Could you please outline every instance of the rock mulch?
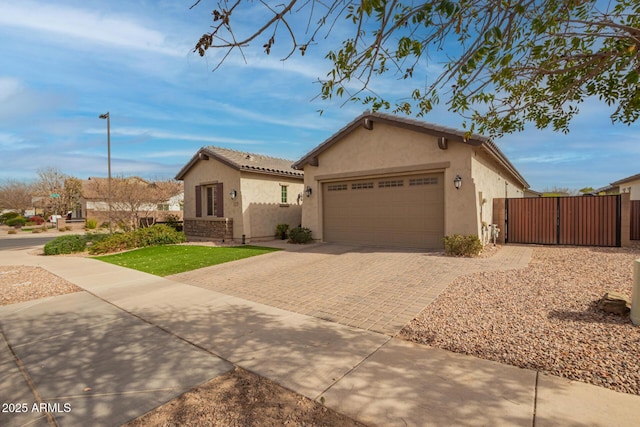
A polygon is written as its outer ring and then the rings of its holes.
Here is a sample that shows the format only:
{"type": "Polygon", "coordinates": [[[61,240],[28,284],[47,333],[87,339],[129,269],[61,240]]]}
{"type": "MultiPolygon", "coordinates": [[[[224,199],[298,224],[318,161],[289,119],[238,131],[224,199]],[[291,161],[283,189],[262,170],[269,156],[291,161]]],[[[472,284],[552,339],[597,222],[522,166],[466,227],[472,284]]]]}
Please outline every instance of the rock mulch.
{"type": "Polygon", "coordinates": [[[82,291],[82,289],[59,277],[39,267],[21,266],[0,266],[0,306],[29,301],[46,297],[61,295],[74,292],[82,291]]]}
{"type": "Polygon", "coordinates": [[[629,248],[557,247],[535,247],[530,266],[522,270],[477,273],[457,279],[428,307],[401,331],[401,336],[412,341],[507,364],[540,371],[632,394],[640,394],[640,327],[633,326],[629,317],[605,313],[597,308],[598,301],[607,292],[617,292],[631,297],[633,282],[633,262],[640,257],[640,246],[629,248]]]}
{"type": "Polygon", "coordinates": [[[267,427],[296,426],[321,427],[363,427],[365,426],[320,404],[288,390],[269,380],[258,376],[240,368],[236,368],[228,373],[214,379],[194,389],[123,426],[124,427],[207,426],[214,427],[243,426],[267,427]]]}

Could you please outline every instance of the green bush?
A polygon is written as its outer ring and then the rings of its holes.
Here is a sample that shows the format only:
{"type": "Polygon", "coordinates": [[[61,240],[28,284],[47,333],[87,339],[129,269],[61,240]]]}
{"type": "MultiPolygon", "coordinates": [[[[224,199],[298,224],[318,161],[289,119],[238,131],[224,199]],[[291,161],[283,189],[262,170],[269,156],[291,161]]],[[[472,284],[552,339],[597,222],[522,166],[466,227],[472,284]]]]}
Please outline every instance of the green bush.
{"type": "Polygon", "coordinates": [[[171,227],[177,231],[182,231],[183,227],[182,221],[178,215],[170,214],[165,217],[165,221],[164,221],[167,226],[171,227]]]}
{"type": "Polygon", "coordinates": [[[89,249],[89,254],[103,254],[111,252],[115,252],[135,248],[135,240],[132,232],[124,233],[120,233],[109,234],[108,237],[93,244],[89,249]]]}
{"type": "Polygon", "coordinates": [[[85,228],[91,230],[92,230],[96,229],[98,225],[97,220],[93,219],[87,219],[85,224],[85,228]]]}
{"type": "Polygon", "coordinates": [[[477,235],[466,235],[466,236],[455,234],[451,236],[447,236],[443,239],[445,247],[445,254],[452,256],[456,256],[473,257],[478,255],[482,249],[482,245],[477,235]]]}
{"type": "Polygon", "coordinates": [[[85,234],[85,240],[89,246],[89,244],[94,244],[103,240],[104,240],[110,236],[109,234],[95,232],[97,233],[89,233],[85,234]]]}
{"type": "Polygon", "coordinates": [[[16,216],[5,221],[5,225],[13,227],[18,226],[25,226],[27,222],[27,219],[21,216],[16,216]]]}
{"type": "Polygon", "coordinates": [[[283,240],[286,239],[288,232],[289,228],[289,224],[278,224],[276,228],[275,234],[275,238],[279,238],[283,240]]]}
{"type": "Polygon", "coordinates": [[[181,232],[176,231],[175,229],[167,225],[161,224],[157,224],[153,226],[138,229],[133,232],[136,237],[137,245],[136,247],[141,247],[181,243],[186,241],[186,236],[181,232]]]}
{"type": "Polygon", "coordinates": [[[15,212],[7,212],[0,215],[0,223],[6,223],[7,220],[21,216],[19,213],[15,212]]]}
{"type": "Polygon", "coordinates": [[[59,237],[45,244],[44,249],[44,255],[50,255],[69,254],[73,253],[82,252],[86,249],[86,241],[83,235],[68,235],[59,237]]]}
{"type": "Polygon", "coordinates": [[[312,240],[312,232],[309,228],[303,227],[297,227],[290,230],[289,233],[290,242],[292,243],[303,244],[307,243],[312,240]]]}
{"type": "Polygon", "coordinates": [[[181,243],[187,240],[185,234],[165,225],[155,225],[151,227],[143,228],[123,233],[116,233],[94,243],[88,251],[92,254],[103,254],[142,247],[181,243]]]}

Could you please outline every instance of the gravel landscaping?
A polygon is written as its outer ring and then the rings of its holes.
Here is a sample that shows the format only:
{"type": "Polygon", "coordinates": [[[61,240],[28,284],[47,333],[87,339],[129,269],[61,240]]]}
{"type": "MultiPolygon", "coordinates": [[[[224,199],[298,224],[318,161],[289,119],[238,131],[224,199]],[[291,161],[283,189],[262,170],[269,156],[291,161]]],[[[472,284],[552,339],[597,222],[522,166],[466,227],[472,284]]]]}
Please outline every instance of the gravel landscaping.
{"type": "Polygon", "coordinates": [[[0,306],[23,302],[46,297],[61,295],[69,293],[81,291],[82,289],[51,273],[39,267],[17,266],[0,266],[0,306]]]}
{"type": "Polygon", "coordinates": [[[401,336],[415,342],[529,369],[533,369],[623,392],[640,395],[640,327],[633,326],[628,315],[623,317],[598,311],[596,302],[609,290],[631,296],[633,281],[633,260],[640,258],[640,244],[632,248],[552,247],[535,247],[529,267],[520,270],[478,273],[458,278],[428,307],[401,331],[401,336]]]}

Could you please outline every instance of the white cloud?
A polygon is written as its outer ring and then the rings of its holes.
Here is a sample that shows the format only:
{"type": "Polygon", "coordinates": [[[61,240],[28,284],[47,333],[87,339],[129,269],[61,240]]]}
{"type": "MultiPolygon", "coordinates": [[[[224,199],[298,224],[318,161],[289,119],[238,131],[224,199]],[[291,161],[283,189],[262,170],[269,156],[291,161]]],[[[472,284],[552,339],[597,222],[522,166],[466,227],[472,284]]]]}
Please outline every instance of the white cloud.
{"type": "Polygon", "coordinates": [[[561,163],[582,161],[590,159],[593,157],[591,154],[583,154],[572,152],[563,152],[565,153],[549,154],[541,154],[532,156],[516,158],[513,162],[522,163],[561,163]]]}
{"type": "Polygon", "coordinates": [[[0,103],[5,103],[15,96],[20,95],[20,92],[24,91],[24,87],[18,79],[7,77],[0,77],[0,103]]]}
{"type": "Polygon", "coordinates": [[[99,13],[87,10],[38,2],[22,1],[14,3],[3,4],[0,16],[0,25],[28,29],[32,31],[61,35],[76,45],[80,41],[102,44],[120,48],[150,51],[172,56],[184,56],[189,47],[169,46],[163,33],[146,27],[129,17],[105,13],[99,13]]]}
{"type": "MultiPolygon", "coordinates": [[[[132,136],[144,136],[152,138],[175,140],[197,141],[209,143],[246,144],[261,144],[262,141],[247,139],[226,138],[224,137],[208,136],[169,132],[143,128],[135,128],[120,127],[116,128],[111,128],[111,135],[132,136]]],[[[85,131],[88,134],[104,134],[106,130],[102,129],[92,128],[85,131]]]]}
{"type": "Polygon", "coordinates": [[[145,154],[142,157],[151,159],[156,158],[160,159],[163,158],[181,158],[185,157],[190,158],[195,154],[194,150],[186,150],[164,151],[159,152],[153,152],[145,154]]]}
{"type": "MultiPolygon", "coordinates": [[[[4,149],[9,149],[16,148],[18,144],[22,144],[22,139],[10,133],[0,132],[0,146],[4,149]]],[[[24,148],[24,145],[21,145],[20,148],[24,148]]]]}

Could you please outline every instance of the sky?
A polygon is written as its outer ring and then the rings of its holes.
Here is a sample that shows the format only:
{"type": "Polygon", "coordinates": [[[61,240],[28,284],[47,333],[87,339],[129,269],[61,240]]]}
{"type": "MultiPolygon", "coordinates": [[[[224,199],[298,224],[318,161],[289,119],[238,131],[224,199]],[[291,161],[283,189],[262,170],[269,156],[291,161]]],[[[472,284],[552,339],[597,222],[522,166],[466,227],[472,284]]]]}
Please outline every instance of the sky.
{"type": "MultiPolygon", "coordinates": [[[[285,38],[277,37],[274,52],[264,56],[260,39],[244,50],[244,56],[232,53],[216,71],[221,53],[212,52],[203,57],[192,51],[196,42],[212,25],[211,10],[218,2],[204,0],[191,10],[194,0],[0,0],[0,183],[9,179],[35,181],[38,170],[51,167],[81,179],[107,176],[107,123],[98,116],[110,112],[111,174],[121,176],[135,175],[150,179],[172,179],[201,147],[210,145],[296,160],[313,149],[367,109],[362,104],[320,100],[318,80],[331,69],[324,56],[330,48],[337,48],[343,29],[338,25],[328,37],[318,37],[318,44],[310,47],[303,58],[298,54],[282,62],[287,46],[285,38]]],[[[568,134],[530,129],[494,141],[534,189],[601,187],[640,172],[640,125],[611,124],[611,109],[591,99],[583,104],[568,134]]],[[[392,100],[408,93],[416,82],[400,81],[390,76],[375,81],[373,89],[392,100]]],[[[462,118],[440,106],[420,120],[461,129],[462,118]]]]}

